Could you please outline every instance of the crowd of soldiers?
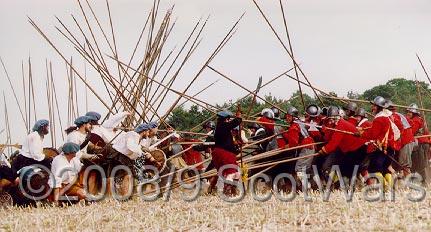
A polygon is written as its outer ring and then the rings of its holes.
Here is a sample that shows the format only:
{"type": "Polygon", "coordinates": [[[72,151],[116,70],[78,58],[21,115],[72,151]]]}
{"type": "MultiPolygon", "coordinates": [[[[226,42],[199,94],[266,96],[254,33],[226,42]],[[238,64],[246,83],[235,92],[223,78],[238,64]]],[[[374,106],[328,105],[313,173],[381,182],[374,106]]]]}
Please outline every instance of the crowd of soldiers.
{"type": "MultiPolygon", "coordinates": [[[[429,179],[429,169],[430,139],[426,123],[419,110],[417,105],[413,103],[406,110],[405,115],[398,112],[393,103],[389,100],[379,96],[372,101],[372,112],[368,113],[352,101],[343,107],[331,106],[320,109],[317,105],[309,105],[306,109],[303,117],[299,114],[299,110],[289,106],[283,120],[280,116],[280,110],[276,108],[262,110],[260,119],[247,127],[252,131],[251,136],[255,138],[273,138],[259,145],[261,152],[276,150],[285,151],[257,162],[271,162],[275,163],[280,160],[297,157],[294,162],[279,164],[263,171],[272,178],[281,173],[293,174],[301,187],[310,188],[313,181],[325,180],[333,176],[334,168],[336,164],[344,178],[358,177],[366,184],[372,184],[382,179],[385,188],[393,187],[394,178],[404,178],[415,172],[420,175],[424,185],[429,179]],[[317,166],[318,176],[313,170],[313,165],[317,166]],[[310,174],[312,181],[305,180],[310,174]],[[370,121],[367,114],[374,118],[370,121]],[[357,173],[354,172],[356,166],[357,173]]],[[[239,149],[232,146],[233,140],[226,141],[227,131],[232,129],[239,125],[241,121],[238,115],[232,120],[226,119],[234,116],[230,113],[222,112],[219,117],[215,134],[215,147],[212,156],[217,168],[227,164],[235,164],[239,149]]],[[[223,175],[238,177],[238,173],[233,169],[223,175]]],[[[233,186],[226,185],[227,191],[233,186]]]]}
{"type": "MultiPolygon", "coordinates": [[[[286,162],[264,170],[264,173],[273,178],[280,173],[289,173],[295,176],[300,184],[309,186],[304,180],[307,175],[314,175],[313,178],[327,179],[334,171],[333,167],[337,164],[343,177],[351,178],[356,167],[365,184],[372,184],[375,180],[367,177],[372,174],[384,180],[385,186],[390,186],[393,182],[394,175],[402,178],[412,173],[418,173],[424,178],[428,176],[430,139],[425,122],[416,104],[411,104],[404,114],[399,113],[392,102],[379,96],[372,101],[372,112],[368,113],[351,101],[343,107],[332,106],[321,108],[316,105],[309,105],[302,117],[295,107],[288,107],[283,118],[278,108],[264,109],[254,123],[249,123],[244,128],[240,110],[234,114],[228,111],[218,112],[216,122],[210,121],[204,124],[205,141],[194,139],[186,135],[179,136],[172,128],[167,131],[163,138],[170,138],[162,144],[158,142],[162,136],[158,130],[159,125],[154,122],[140,124],[133,130],[118,130],[119,126],[130,113],[121,111],[99,124],[102,116],[96,112],[89,112],[74,121],[75,126],[66,129],[67,136],[58,156],[48,157],[43,152],[43,141],[49,131],[49,121],[41,120],[36,122],[30,134],[26,137],[18,154],[9,165],[0,165],[0,178],[8,180],[13,185],[19,185],[22,170],[33,165],[41,165],[52,171],[48,183],[53,192],[48,198],[56,203],[62,195],[75,196],[84,200],[88,194],[97,194],[99,177],[96,171],[88,174],[88,189],[83,189],[82,170],[86,167],[96,164],[106,171],[112,170],[113,166],[122,165],[128,167],[131,172],[123,175],[120,192],[127,192],[130,186],[136,180],[140,182],[148,178],[143,166],[149,162],[157,168],[163,165],[151,155],[151,151],[163,145],[169,158],[181,153],[183,155],[170,160],[170,164],[179,168],[193,165],[202,173],[215,168],[226,180],[237,181],[241,179],[239,164],[242,159],[242,146],[257,141],[254,156],[269,151],[281,151],[254,163],[269,163],[296,157],[295,162],[286,162]],[[211,162],[204,167],[202,157],[211,157],[211,162]],[[317,176],[313,172],[314,164],[321,175],[317,176]],[[367,115],[373,116],[372,120],[368,119],[367,115]]],[[[209,192],[216,190],[218,175],[209,179],[209,192]]],[[[236,190],[232,184],[224,184],[225,194],[235,194],[236,190]]]]}
{"type": "Polygon", "coordinates": [[[133,176],[142,180],[143,174],[140,169],[146,161],[152,162],[156,167],[162,165],[154,159],[150,153],[152,149],[151,145],[157,142],[158,124],[154,122],[140,124],[133,130],[118,134],[117,128],[120,124],[130,113],[126,112],[121,112],[114,115],[100,125],[101,115],[96,112],[89,112],[85,115],[79,117],[74,121],[75,125],[67,129],[65,142],[60,149],[61,153],[53,157],[48,157],[44,152],[43,142],[49,131],[49,120],[38,120],[33,127],[31,132],[25,139],[17,156],[13,158],[8,165],[2,165],[0,169],[0,178],[8,180],[13,185],[19,185],[22,177],[28,176],[21,173],[27,171],[26,167],[35,167],[39,165],[47,168],[50,173],[48,183],[51,190],[48,200],[58,202],[60,196],[75,196],[81,199],[86,199],[90,193],[97,194],[97,172],[90,172],[88,178],[88,188],[85,192],[82,179],[84,168],[96,164],[106,171],[111,167],[117,165],[123,165],[129,168],[131,174],[126,173],[122,178],[124,189],[119,190],[125,192],[133,176]]]}

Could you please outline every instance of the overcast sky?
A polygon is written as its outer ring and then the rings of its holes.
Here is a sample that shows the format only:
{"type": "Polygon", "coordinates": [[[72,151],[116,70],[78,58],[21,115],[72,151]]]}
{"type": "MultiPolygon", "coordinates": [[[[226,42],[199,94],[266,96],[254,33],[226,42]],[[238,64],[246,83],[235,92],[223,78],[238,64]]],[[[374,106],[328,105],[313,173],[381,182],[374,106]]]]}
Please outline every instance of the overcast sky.
{"type": "MultiPolygon", "coordinates": [[[[321,89],[335,92],[341,95],[346,95],[348,91],[361,92],[375,85],[384,83],[389,79],[397,77],[413,78],[415,70],[420,80],[426,80],[414,54],[419,53],[425,64],[431,65],[431,30],[429,24],[431,20],[431,0],[365,0],[357,1],[335,0],[289,0],[284,3],[295,56],[312,83],[321,89]]],[[[171,48],[184,42],[188,34],[200,17],[211,16],[203,35],[203,41],[189,64],[181,74],[174,87],[179,90],[183,89],[239,16],[245,12],[246,14],[239,26],[239,30],[230,42],[211,64],[248,88],[254,89],[259,75],[266,81],[292,67],[292,62],[258,12],[251,0],[162,0],[161,14],[175,3],[174,16],[178,21],[167,46],[171,48]]],[[[58,33],[53,26],[58,25],[54,16],[58,16],[73,28],[72,13],[82,22],[82,18],[77,2],[72,0],[0,0],[0,55],[5,62],[15,86],[21,86],[21,60],[25,61],[31,56],[36,87],[42,91],[36,93],[36,100],[41,108],[37,118],[47,117],[47,113],[42,107],[46,105],[45,78],[45,58],[53,62],[57,88],[65,88],[65,64],[54,51],[31,26],[27,21],[27,16],[31,17],[47,34],[67,57],[73,56],[78,68],[83,72],[83,60],[58,33]]],[[[117,1],[110,1],[120,59],[128,60],[153,1],[124,0],[117,1]]],[[[216,85],[203,94],[200,98],[211,103],[220,103],[243,96],[246,92],[219,77],[210,70],[206,70],[192,87],[191,94],[199,90],[213,81],[221,79],[216,85]]],[[[1,91],[5,92],[11,122],[21,129],[12,133],[13,137],[22,138],[23,124],[2,68],[0,74],[1,91]]],[[[259,2],[282,37],[286,41],[278,0],[260,0],[259,2]]],[[[270,94],[279,97],[286,98],[297,89],[296,83],[285,78],[278,81],[268,88],[262,89],[261,95],[270,94]]],[[[104,29],[109,30],[105,0],[91,1],[104,29]]],[[[103,107],[91,94],[89,108],[104,111],[103,107]]],[[[0,121],[4,123],[4,107],[0,108],[0,121]]],[[[105,97],[104,88],[97,86],[96,89],[105,97]]],[[[60,101],[65,102],[67,95],[60,96],[60,101]]],[[[18,89],[18,95],[22,99],[22,90],[18,89]]],[[[0,123],[0,130],[5,127],[0,123]]]]}

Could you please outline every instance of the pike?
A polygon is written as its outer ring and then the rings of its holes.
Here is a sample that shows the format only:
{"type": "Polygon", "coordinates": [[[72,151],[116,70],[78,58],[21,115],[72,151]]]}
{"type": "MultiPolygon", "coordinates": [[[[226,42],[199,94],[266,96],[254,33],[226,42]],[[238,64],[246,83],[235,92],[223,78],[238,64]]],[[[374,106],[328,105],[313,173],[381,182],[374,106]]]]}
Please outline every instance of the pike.
{"type": "MultiPolygon", "coordinates": [[[[330,94],[313,86],[313,85],[305,83],[305,82],[299,80],[299,79],[287,74],[284,75],[291,79],[300,83],[303,85],[310,87],[310,88],[319,92],[323,95],[321,97],[325,98],[332,97],[334,96],[330,94]]],[[[336,99],[345,104],[348,102],[342,99],[336,99]]],[[[370,116],[374,116],[371,113],[367,112],[366,113],[370,116]]]]}
{"type": "Polygon", "coordinates": [[[211,69],[213,71],[219,75],[223,77],[227,80],[228,80],[234,84],[238,86],[249,93],[252,94],[261,100],[270,105],[277,108],[284,113],[286,113],[287,112],[280,108],[282,107],[276,105],[265,99],[254,93],[237,82],[214,68],[208,65],[206,66],[211,69]]]}
{"type": "Polygon", "coordinates": [[[267,125],[273,125],[283,127],[290,127],[287,125],[274,123],[268,122],[262,122],[253,120],[249,120],[243,119],[243,122],[255,123],[267,125]]]}
{"type": "MultiPolygon", "coordinates": [[[[284,75],[294,69],[292,68],[289,69],[281,74],[275,77],[269,81],[263,84],[261,87],[262,88],[268,85],[276,80],[280,78],[284,75]]],[[[192,131],[201,126],[207,122],[215,118],[216,114],[213,114],[213,116],[202,122],[190,129],[192,131]]],[[[239,99],[235,102],[231,104],[227,107],[225,108],[227,109],[233,106],[237,103],[248,97],[253,94],[248,93],[248,94],[243,97],[239,99]]]]}
{"type": "MultiPolygon", "coordinates": [[[[27,121],[24,117],[24,115],[20,104],[19,103],[14,87],[12,84],[11,80],[8,73],[4,63],[1,57],[0,56],[0,61],[2,65],[4,71],[8,80],[9,86],[11,87],[16,103],[17,104],[23,121],[26,127],[26,130],[29,131],[29,126],[27,125],[27,121]]],[[[30,121],[30,119],[27,120],[30,121]]]]}
{"type": "MultiPolygon", "coordinates": [[[[292,55],[292,59],[294,59],[294,54],[290,37],[288,29],[287,22],[285,15],[284,8],[282,2],[282,0],[279,0],[281,10],[283,18],[285,30],[287,38],[290,51],[292,55]]],[[[298,89],[300,93],[301,101],[305,112],[306,108],[306,107],[303,94],[301,85],[299,81],[299,77],[297,67],[296,62],[293,62],[294,66],[295,75],[298,80],[298,89]]]]}
{"type": "MultiPolygon", "coordinates": [[[[302,157],[298,157],[290,159],[274,162],[252,166],[252,167],[248,168],[248,170],[255,169],[261,167],[265,167],[282,163],[286,163],[289,162],[308,158],[320,155],[319,153],[314,153],[316,154],[307,155],[302,157]]],[[[200,179],[207,178],[212,176],[216,176],[217,174],[216,170],[212,169],[200,175],[191,177],[184,180],[183,181],[185,182],[192,181],[200,179]]],[[[205,160],[201,162],[182,169],[163,175],[159,178],[161,178],[172,175],[178,172],[193,168],[199,165],[208,161],[210,160],[208,159],[205,160]]],[[[278,150],[277,149],[276,154],[283,152],[287,150],[297,149],[301,147],[313,145],[316,145],[314,144],[310,144],[308,145],[304,145],[292,148],[287,148],[282,150],[278,150]]],[[[162,189],[171,188],[176,188],[180,186],[181,185],[177,184],[174,186],[165,186],[160,188],[162,191],[162,189]]],[[[152,190],[148,194],[153,192],[156,190],[152,190]]],[[[321,143],[315,143],[318,144],[323,144],[321,143]]]]}
{"type": "Polygon", "coordinates": [[[245,119],[246,117],[246,120],[249,116],[253,107],[256,102],[256,97],[258,93],[259,92],[262,85],[262,76],[260,76],[258,82],[256,89],[254,92],[252,101],[247,111],[245,119]]]}
{"type": "MultiPolygon", "coordinates": [[[[344,98],[332,96],[323,96],[323,98],[325,98],[337,100],[342,100],[348,102],[366,103],[370,104],[370,101],[365,100],[353,99],[344,98]]],[[[411,108],[409,106],[405,106],[396,104],[392,104],[396,107],[402,108],[405,109],[411,108]]],[[[429,109],[422,108],[418,108],[418,110],[426,112],[431,112],[431,110],[429,109]]]]}
{"type": "MultiPolygon", "coordinates": [[[[213,52],[199,71],[195,76],[190,84],[184,89],[183,94],[190,88],[191,84],[192,83],[197,79],[218,53],[224,46],[229,40],[231,38],[230,36],[233,31],[237,28],[237,26],[243,17],[245,13],[244,12],[234,24],[231,28],[227,34],[219,44],[215,50],[213,52]]],[[[165,119],[170,113],[181,99],[180,95],[175,101],[162,118],[165,119]]]]}
{"type": "Polygon", "coordinates": [[[171,160],[180,156],[190,150],[195,146],[198,144],[194,144],[192,145],[186,149],[185,149],[178,153],[168,158],[167,161],[171,160]]]}
{"type": "Polygon", "coordinates": [[[162,139],[157,142],[149,147],[150,150],[155,148],[162,143],[168,139],[174,136],[178,136],[178,135],[175,131],[170,134],[166,136],[162,139]]]}
{"type": "MultiPolygon", "coordinates": [[[[160,178],[161,178],[172,175],[179,172],[195,167],[196,167],[202,164],[211,160],[211,158],[203,160],[203,161],[188,167],[169,173],[166,174],[161,176],[160,178]]],[[[255,142],[250,144],[248,144],[243,147],[244,149],[251,146],[264,142],[278,135],[274,135],[269,137],[255,142]]],[[[183,150],[181,154],[185,153],[186,150],[183,150]]],[[[187,149],[190,149],[195,145],[190,145],[192,146],[187,149]]],[[[178,157],[179,155],[180,154],[176,154],[175,157],[178,157]]],[[[173,158],[172,156],[171,159],[173,158]]]]}
{"type": "MultiPolygon", "coordinates": [[[[193,97],[195,97],[209,88],[219,81],[220,80],[217,80],[213,82],[201,90],[197,92],[197,93],[192,96],[193,97]]],[[[191,100],[187,99],[185,101],[181,103],[178,107],[181,107],[182,106],[189,101],[191,100]]]]}
{"type": "Polygon", "coordinates": [[[197,142],[178,142],[172,143],[170,144],[186,145],[197,145],[201,144],[207,146],[211,146],[215,145],[215,142],[210,142],[201,141],[197,142]]]}
{"type": "Polygon", "coordinates": [[[430,83],[431,85],[431,79],[428,74],[423,64],[421,59],[420,58],[418,54],[416,54],[416,55],[421,66],[426,76],[430,83]]]}
{"type": "MultiPolygon", "coordinates": [[[[255,5],[263,18],[274,34],[277,38],[280,43],[291,59],[302,75],[306,80],[309,85],[311,85],[311,84],[307,77],[301,68],[300,68],[293,55],[286,46],[285,44],[280,37],[273,26],[270,22],[265,14],[260,7],[256,1],[257,0],[252,0],[255,5]]],[[[312,89],[314,93],[322,105],[325,105],[320,97],[314,89],[312,89]]]]}
{"type": "Polygon", "coordinates": [[[250,170],[258,168],[266,167],[270,166],[274,166],[279,164],[286,163],[303,159],[305,159],[313,157],[320,155],[320,153],[315,153],[313,154],[308,155],[292,158],[288,159],[274,162],[264,164],[256,165],[252,166],[248,168],[250,170]]]}
{"type": "Polygon", "coordinates": [[[318,145],[326,143],[324,142],[316,142],[316,143],[301,145],[294,147],[290,147],[282,149],[278,149],[265,152],[258,154],[244,160],[246,162],[250,162],[273,156],[281,153],[287,151],[295,150],[308,147],[318,145]]]}
{"type": "Polygon", "coordinates": [[[52,42],[43,32],[37,25],[29,16],[28,19],[28,20],[33,27],[49,44],[56,52],[73,70],[78,76],[81,80],[96,97],[107,109],[111,111],[110,107],[109,106],[97,93],[94,88],[91,87],[85,80],[69,62],[64,56],[52,42]]]}
{"type": "MultiPolygon", "coordinates": [[[[422,107],[423,109],[423,102],[421,93],[420,89],[419,85],[420,86],[418,81],[416,77],[416,72],[415,75],[415,79],[417,90],[417,94],[421,109],[422,107]]],[[[427,120],[424,120],[424,127],[425,131],[428,131],[428,127],[427,120]]],[[[424,114],[423,110],[422,113],[424,114]]]]}
{"type": "Polygon", "coordinates": [[[347,131],[335,129],[336,128],[327,127],[313,124],[309,123],[307,123],[299,121],[294,121],[295,123],[300,124],[311,127],[315,127],[317,128],[324,129],[322,128],[327,129],[333,131],[342,133],[351,135],[355,135],[355,133],[347,131]]]}

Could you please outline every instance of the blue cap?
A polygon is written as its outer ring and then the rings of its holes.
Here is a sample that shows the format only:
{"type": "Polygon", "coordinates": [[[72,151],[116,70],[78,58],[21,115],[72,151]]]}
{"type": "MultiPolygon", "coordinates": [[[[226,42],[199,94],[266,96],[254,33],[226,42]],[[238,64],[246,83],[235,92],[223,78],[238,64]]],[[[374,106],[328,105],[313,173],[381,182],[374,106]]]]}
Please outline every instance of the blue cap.
{"type": "Polygon", "coordinates": [[[78,126],[80,126],[84,124],[89,123],[91,121],[90,117],[86,116],[82,116],[78,117],[76,120],[75,118],[74,124],[78,126]]]}
{"type": "Polygon", "coordinates": [[[42,128],[49,125],[49,121],[44,119],[40,120],[38,120],[34,125],[32,129],[34,131],[38,131],[42,128]]]}
{"type": "Polygon", "coordinates": [[[218,113],[217,112],[217,116],[223,118],[229,118],[233,116],[232,112],[228,111],[222,111],[218,113]]]}
{"type": "Polygon", "coordinates": [[[154,129],[158,127],[158,124],[155,122],[150,122],[148,125],[150,129],[154,129]]]}
{"type": "Polygon", "coordinates": [[[63,153],[67,154],[76,153],[79,151],[80,151],[80,146],[77,144],[70,142],[66,143],[65,143],[62,148],[63,153]]]}
{"type": "Polygon", "coordinates": [[[88,112],[87,112],[85,116],[89,117],[91,121],[99,121],[101,119],[101,115],[99,113],[92,111],[88,112]]]}
{"type": "Polygon", "coordinates": [[[135,128],[135,132],[138,133],[142,133],[140,132],[146,131],[150,129],[148,124],[144,123],[142,124],[141,124],[135,128]]]}

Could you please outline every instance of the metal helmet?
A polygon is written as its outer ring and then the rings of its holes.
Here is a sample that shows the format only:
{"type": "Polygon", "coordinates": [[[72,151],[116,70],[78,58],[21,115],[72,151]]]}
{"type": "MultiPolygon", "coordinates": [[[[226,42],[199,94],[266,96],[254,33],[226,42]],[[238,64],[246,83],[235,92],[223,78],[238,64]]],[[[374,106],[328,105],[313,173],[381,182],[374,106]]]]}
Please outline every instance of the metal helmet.
{"type": "Polygon", "coordinates": [[[267,118],[272,119],[274,118],[274,113],[271,109],[267,108],[266,108],[261,111],[261,115],[267,118]]]}
{"type": "Polygon", "coordinates": [[[307,106],[306,110],[306,114],[310,116],[311,117],[316,117],[320,115],[321,113],[321,112],[320,108],[316,105],[314,104],[310,104],[312,105],[307,106]]]}
{"type": "Polygon", "coordinates": [[[206,122],[203,126],[203,128],[206,128],[215,129],[215,125],[216,126],[214,121],[210,121],[206,122]]]}
{"type": "Polygon", "coordinates": [[[275,119],[276,118],[278,118],[280,114],[280,110],[278,108],[274,107],[272,107],[271,110],[273,111],[275,119]]]}
{"type": "Polygon", "coordinates": [[[395,108],[395,107],[394,103],[390,100],[388,98],[387,103],[387,108],[390,110],[394,110],[395,108]]]}
{"type": "Polygon", "coordinates": [[[249,124],[247,127],[251,129],[256,129],[256,130],[262,127],[258,124],[254,122],[254,123],[249,124]]]}
{"type": "Polygon", "coordinates": [[[412,103],[412,105],[411,103],[407,109],[407,111],[411,112],[412,113],[419,114],[418,105],[416,103],[412,103]]]}
{"type": "Polygon", "coordinates": [[[345,110],[349,110],[353,112],[357,112],[356,111],[358,107],[358,105],[354,102],[349,102],[344,108],[345,110]]]}
{"type": "Polygon", "coordinates": [[[380,96],[378,96],[372,101],[370,102],[375,105],[383,108],[387,108],[388,106],[386,99],[380,96]]]}
{"type": "Polygon", "coordinates": [[[366,117],[366,113],[365,109],[361,108],[358,108],[355,114],[355,116],[357,116],[366,117]]]}
{"type": "Polygon", "coordinates": [[[346,116],[346,112],[341,108],[339,108],[339,116],[345,118],[346,116]]]}
{"type": "Polygon", "coordinates": [[[287,110],[287,114],[293,116],[293,117],[297,117],[299,116],[299,112],[298,109],[292,106],[290,106],[287,110]]]}
{"type": "Polygon", "coordinates": [[[322,113],[320,113],[324,116],[328,116],[328,107],[323,107],[322,109],[322,113]]]}
{"type": "Polygon", "coordinates": [[[340,115],[340,109],[338,107],[334,106],[330,106],[329,108],[328,106],[327,112],[327,116],[328,118],[332,118],[339,117],[340,115]]]}

